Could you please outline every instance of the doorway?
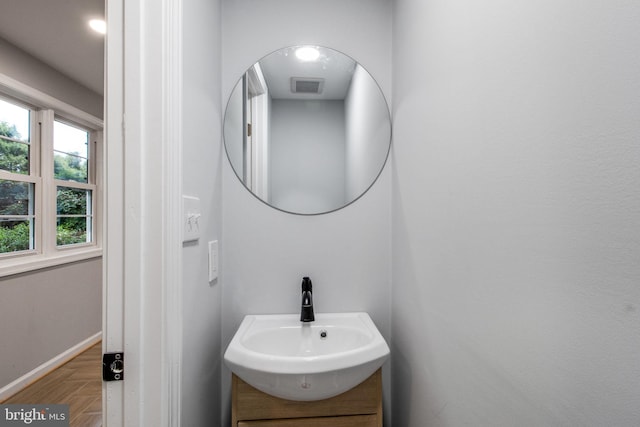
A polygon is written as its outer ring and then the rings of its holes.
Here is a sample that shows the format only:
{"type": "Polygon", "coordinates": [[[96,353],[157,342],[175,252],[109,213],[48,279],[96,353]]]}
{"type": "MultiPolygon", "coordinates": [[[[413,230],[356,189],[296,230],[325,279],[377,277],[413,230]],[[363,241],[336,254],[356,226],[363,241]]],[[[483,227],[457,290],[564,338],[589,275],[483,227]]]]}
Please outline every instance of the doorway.
{"type": "MultiPolygon", "coordinates": [[[[23,0],[9,4],[0,16],[0,89],[2,99],[26,113],[26,131],[18,128],[20,135],[12,134],[5,146],[27,152],[27,169],[20,166],[14,170],[2,168],[0,179],[24,190],[28,197],[20,198],[12,206],[27,205],[26,210],[2,211],[0,215],[19,217],[27,246],[4,249],[0,257],[1,282],[0,309],[4,345],[0,355],[3,365],[0,371],[0,400],[13,394],[84,351],[100,341],[102,326],[102,251],[105,237],[101,230],[103,175],[100,142],[103,127],[104,71],[104,35],[91,32],[88,20],[105,16],[105,0],[89,0],[81,2],[52,2],[44,0],[23,0]],[[63,134],[67,136],[58,142],[57,137],[63,134]]],[[[20,222],[2,220],[3,232],[20,222]]],[[[55,398],[53,391],[42,395],[42,402],[55,398]]],[[[12,196],[6,190],[10,186],[3,186],[3,196],[12,196]]]]}

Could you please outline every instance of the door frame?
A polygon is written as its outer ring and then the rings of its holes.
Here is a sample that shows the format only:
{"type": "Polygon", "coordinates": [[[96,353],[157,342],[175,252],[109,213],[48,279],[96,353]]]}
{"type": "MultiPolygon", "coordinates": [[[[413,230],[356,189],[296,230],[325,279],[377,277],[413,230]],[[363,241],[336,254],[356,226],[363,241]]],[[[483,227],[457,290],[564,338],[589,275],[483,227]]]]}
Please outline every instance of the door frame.
{"type": "Polygon", "coordinates": [[[131,426],[179,426],[181,415],[182,296],[180,284],[182,275],[181,197],[182,179],[182,0],[108,0],[106,4],[107,30],[105,78],[105,239],[103,265],[103,352],[124,352],[124,381],[103,383],[103,426],[108,427],[131,426]]]}

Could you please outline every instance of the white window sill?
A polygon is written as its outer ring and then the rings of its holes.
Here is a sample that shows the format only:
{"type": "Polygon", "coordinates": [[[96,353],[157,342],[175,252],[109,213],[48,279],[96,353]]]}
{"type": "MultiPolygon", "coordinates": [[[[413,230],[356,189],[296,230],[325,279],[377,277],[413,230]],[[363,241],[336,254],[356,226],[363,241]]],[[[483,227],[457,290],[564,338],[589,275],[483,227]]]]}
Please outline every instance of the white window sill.
{"type": "Polygon", "coordinates": [[[45,268],[54,267],[78,261],[86,260],[102,256],[102,248],[97,247],[93,247],[89,249],[85,248],[81,250],[68,250],[62,251],[54,255],[42,256],[44,255],[27,255],[15,258],[8,258],[4,260],[0,259],[0,277],[5,277],[17,274],[24,273],[45,268]]]}

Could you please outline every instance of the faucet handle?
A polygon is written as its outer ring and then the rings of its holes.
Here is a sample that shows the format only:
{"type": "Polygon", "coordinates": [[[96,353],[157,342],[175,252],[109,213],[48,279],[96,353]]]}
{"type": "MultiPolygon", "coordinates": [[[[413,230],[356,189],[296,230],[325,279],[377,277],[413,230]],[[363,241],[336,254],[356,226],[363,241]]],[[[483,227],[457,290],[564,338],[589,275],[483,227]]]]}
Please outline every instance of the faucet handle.
{"type": "Polygon", "coordinates": [[[302,284],[302,290],[303,292],[308,291],[312,291],[312,283],[309,277],[303,277],[302,284]]]}

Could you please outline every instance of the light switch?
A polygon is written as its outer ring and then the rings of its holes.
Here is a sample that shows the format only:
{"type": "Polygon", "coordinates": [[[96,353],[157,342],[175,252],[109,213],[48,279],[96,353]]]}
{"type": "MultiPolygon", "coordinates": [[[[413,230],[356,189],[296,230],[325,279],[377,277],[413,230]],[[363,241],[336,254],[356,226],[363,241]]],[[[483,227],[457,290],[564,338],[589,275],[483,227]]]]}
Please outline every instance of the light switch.
{"type": "Polygon", "coordinates": [[[218,261],[219,257],[218,242],[217,240],[208,242],[209,266],[209,282],[210,282],[218,278],[218,261]]]}
{"type": "Polygon", "coordinates": [[[200,207],[200,198],[189,196],[183,196],[183,242],[194,241],[200,239],[201,220],[202,222],[200,207]]]}

